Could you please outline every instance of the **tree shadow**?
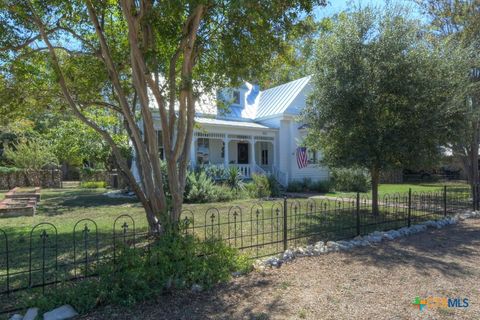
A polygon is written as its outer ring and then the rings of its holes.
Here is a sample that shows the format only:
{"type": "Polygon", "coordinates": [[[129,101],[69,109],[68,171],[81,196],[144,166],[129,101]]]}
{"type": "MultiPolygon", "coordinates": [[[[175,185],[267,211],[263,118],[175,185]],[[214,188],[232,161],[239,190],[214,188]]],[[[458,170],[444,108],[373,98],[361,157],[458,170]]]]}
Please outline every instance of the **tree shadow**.
{"type": "Polygon", "coordinates": [[[92,194],[91,192],[83,194],[81,193],[68,191],[62,194],[62,196],[52,197],[46,197],[39,203],[38,212],[45,215],[50,216],[60,215],[66,213],[82,208],[90,208],[114,206],[119,206],[129,204],[136,205],[140,205],[136,197],[129,198],[125,197],[119,198],[112,198],[100,193],[98,194],[92,194]]]}
{"type": "Polygon", "coordinates": [[[472,273],[471,268],[454,261],[457,260],[467,260],[480,254],[474,248],[479,248],[480,242],[480,232],[478,223],[460,223],[460,224],[449,226],[442,229],[430,229],[425,232],[409,236],[398,240],[385,242],[374,247],[357,248],[346,254],[347,259],[351,261],[361,261],[362,264],[388,269],[404,265],[415,268],[420,273],[428,274],[433,270],[439,271],[442,275],[454,278],[462,275],[464,276],[472,273]]]}

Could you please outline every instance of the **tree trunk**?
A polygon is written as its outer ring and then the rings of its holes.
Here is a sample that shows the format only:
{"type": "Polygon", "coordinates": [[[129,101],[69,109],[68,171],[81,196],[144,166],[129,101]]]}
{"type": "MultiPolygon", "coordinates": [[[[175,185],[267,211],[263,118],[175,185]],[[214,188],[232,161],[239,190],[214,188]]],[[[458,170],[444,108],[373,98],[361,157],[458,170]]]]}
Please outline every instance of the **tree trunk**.
{"type": "Polygon", "coordinates": [[[372,214],[376,217],[379,213],[378,198],[378,187],[379,183],[380,173],[379,169],[375,166],[371,169],[371,177],[372,197],[371,201],[372,207],[372,214]]]}
{"type": "Polygon", "coordinates": [[[476,120],[473,124],[473,134],[470,149],[470,164],[469,166],[471,171],[469,175],[469,181],[473,195],[474,190],[476,185],[479,181],[479,175],[478,164],[479,158],[478,154],[479,150],[479,124],[476,120]]]}
{"type": "Polygon", "coordinates": [[[142,1],[140,5],[133,0],[122,0],[120,4],[128,26],[128,37],[131,50],[130,59],[132,74],[132,87],[135,93],[134,98],[130,99],[127,91],[122,84],[120,76],[106,40],[102,24],[99,20],[93,1],[86,1],[88,15],[99,41],[99,55],[106,68],[118,105],[111,108],[122,116],[126,130],[134,148],[139,170],[140,183],[137,182],[125,158],[121,153],[110,133],[82,113],[82,106],[75,100],[68,87],[54,48],[48,37],[49,32],[43,22],[35,13],[34,7],[30,6],[33,22],[38,26],[42,39],[48,47],[54,70],[64,97],[75,115],[82,121],[100,134],[111,148],[117,164],[144,207],[150,230],[155,233],[164,231],[161,223],[177,223],[181,214],[186,175],[194,125],[195,107],[192,80],[193,69],[198,52],[195,45],[199,26],[206,9],[202,3],[194,7],[183,28],[183,35],[176,52],[172,57],[171,69],[168,73],[170,86],[166,92],[170,92],[170,113],[167,113],[165,94],[158,83],[158,76],[154,78],[145,59],[154,41],[149,25],[141,20],[151,7],[152,1],[142,1]],[[150,107],[150,99],[147,88],[151,90],[152,94],[158,105],[169,181],[163,181],[159,158],[157,137],[150,107]],[[172,198],[171,206],[169,209],[163,187],[167,182],[172,198]],[[142,129],[138,124],[136,117],[140,113],[142,120],[142,129]],[[178,78],[182,79],[180,88],[175,87],[178,78]],[[179,105],[178,116],[174,107],[177,101],[179,105]],[[177,70],[177,61],[181,61],[181,69],[177,70]],[[137,96],[140,110],[137,110],[137,96]]]}

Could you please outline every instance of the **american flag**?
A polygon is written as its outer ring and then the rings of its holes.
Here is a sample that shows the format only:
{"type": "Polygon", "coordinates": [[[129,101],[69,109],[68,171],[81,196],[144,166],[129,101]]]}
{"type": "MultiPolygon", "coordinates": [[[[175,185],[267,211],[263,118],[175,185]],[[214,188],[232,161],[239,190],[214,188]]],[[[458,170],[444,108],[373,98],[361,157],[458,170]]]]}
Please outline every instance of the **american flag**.
{"type": "Polygon", "coordinates": [[[298,168],[301,169],[305,167],[307,167],[308,163],[307,148],[305,147],[298,147],[296,152],[297,162],[298,168]]]}

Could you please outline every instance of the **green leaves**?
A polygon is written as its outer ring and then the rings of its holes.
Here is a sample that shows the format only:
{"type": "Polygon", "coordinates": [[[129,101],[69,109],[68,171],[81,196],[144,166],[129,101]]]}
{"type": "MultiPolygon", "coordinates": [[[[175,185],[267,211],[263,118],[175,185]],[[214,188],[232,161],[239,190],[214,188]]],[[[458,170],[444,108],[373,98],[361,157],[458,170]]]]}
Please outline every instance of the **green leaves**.
{"type": "Polygon", "coordinates": [[[368,7],[349,14],[343,14],[336,18],[332,29],[323,33],[318,43],[315,65],[314,90],[303,117],[311,129],[308,140],[313,147],[321,147],[326,165],[338,167],[360,166],[368,168],[417,167],[428,166],[438,159],[440,148],[449,139],[446,127],[455,128],[455,119],[461,117],[461,113],[451,108],[452,98],[457,95],[462,76],[469,70],[461,66],[452,69],[451,59],[445,59],[445,53],[435,49],[425,36],[426,32],[419,22],[408,18],[401,8],[388,8],[383,13],[368,7]]]}
{"type": "Polygon", "coordinates": [[[37,139],[33,139],[28,142],[24,140],[16,144],[14,148],[6,146],[4,152],[5,156],[15,167],[24,169],[37,171],[45,168],[46,166],[58,164],[58,161],[47,142],[37,139]]]}

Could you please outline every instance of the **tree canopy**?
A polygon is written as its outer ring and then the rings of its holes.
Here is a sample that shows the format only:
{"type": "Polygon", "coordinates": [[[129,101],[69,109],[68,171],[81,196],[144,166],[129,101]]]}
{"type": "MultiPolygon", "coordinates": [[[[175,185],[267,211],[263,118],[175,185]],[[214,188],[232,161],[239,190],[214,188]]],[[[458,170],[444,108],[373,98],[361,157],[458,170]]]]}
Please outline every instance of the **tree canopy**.
{"type": "Polygon", "coordinates": [[[268,63],[297,24],[308,16],[316,5],[325,5],[324,0],[258,1],[190,0],[186,1],[123,0],[118,2],[92,1],[10,1],[1,2],[0,13],[2,38],[0,42],[2,61],[0,72],[8,88],[23,88],[21,81],[23,67],[32,67],[32,88],[42,88],[35,92],[48,101],[62,106],[102,136],[112,150],[118,165],[145,208],[150,227],[160,231],[160,219],[178,220],[181,210],[194,124],[195,104],[201,91],[237,83],[242,79],[259,79],[268,67],[268,63]],[[136,155],[141,182],[137,182],[124,156],[110,133],[89,116],[93,109],[107,110],[119,114],[136,155]],[[152,99],[160,117],[163,144],[167,163],[168,181],[164,181],[160,165],[157,139],[151,106],[152,99]],[[172,199],[167,201],[163,187],[167,183],[172,199]]]}
{"type": "Polygon", "coordinates": [[[372,199],[376,210],[379,175],[380,171],[392,168],[419,167],[432,163],[441,153],[441,146],[447,142],[449,135],[455,128],[462,115],[459,109],[451,107],[451,100],[463,86],[468,69],[465,65],[456,65],[448,53],[439,51],[430,43],[428,34],[419,21],[409,19],[402,8],[390,7],[383,11],[367,7],[350,13],[342,13],[335,19],[332,29],[322,34],[317,46],[313,91],[310,102],[304,113],[304,119],[310,129],[306,143],[322,151],[324,162],[333,167],[357,166],[367,168],[372,175],[372,199]]]}

